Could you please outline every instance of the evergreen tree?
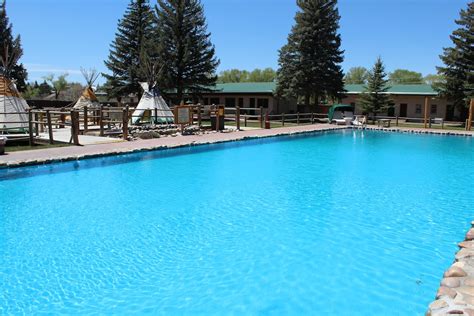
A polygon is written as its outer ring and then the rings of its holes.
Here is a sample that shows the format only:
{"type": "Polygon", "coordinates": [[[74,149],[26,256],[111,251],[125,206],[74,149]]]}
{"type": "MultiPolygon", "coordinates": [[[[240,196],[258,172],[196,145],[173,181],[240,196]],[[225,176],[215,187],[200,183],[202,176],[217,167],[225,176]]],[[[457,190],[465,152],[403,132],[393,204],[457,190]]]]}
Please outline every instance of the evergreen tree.
{"type": "Polygon", "coordinates": [[[141,73],[141,56],[143,51],[147,49],[150,41],[154,26],[154,19],[153,12],[147,0],[131,0],[123,18],[119,21],[118,28],[115,39],[111,45],[110,53],[108,59],[105,64],[112,74],[101,74],[107,79],[106,90],[110,97],[119,97],[136,93],[141,94],[141,89],[139,83],[146,80],[141,73]]]}
{"type": "MultiPolygon", "coordinates": [[[[23,54],[21,43],[21,39],[19,35],[15,38],[13,37],[12,30],[12,25],[9,21],[6,11],[6,0],[4,0],[0,5],[0,57],[3,59],[6,51],[5,48],[10,52],[16,51],[19,55],[20,58],[23,54]]],[[[11,78],[15,80],[17,87],[19,91],[25,91],[27,87],[27,72],[24,66],[20,63],[16,63],[12,68],[10,74],[11,78]]]]}
{"type": "Polygon", "coordinates": [[[339,99],[344,90],[343,77],[341,66],[343,59],[343,52],[340,47],[341,39],[338,33],[340,15],[337,8],[337,0],[297,0],[297,4],[300,9],[295,18],[296,23],[288,38],[288,43],[280,50],[277,93],[289,97],[304,97],[306,105],[309,105],[311,97],[318,103],[325,98],[339,99]]]}
{"type": "Polygon", "coordinates": [[[217,78],[215,72],[219,62],[215,55],[215,49],[210,40],[211,34],[207,32],[207,27],[203,6],[199,0],[158,0],[158,6],[156,6],[157,25],[155,35],[160,43],[156,49],[158,59],[162,61],[162,75],[160,81],[162,88],[175,89],[177,96],[177,102],[181,102],[185,93],[196,95],[209,90],[209,86],[215,85],[217,78]]]}
{"type": "Polygon", "coordinates": [[[445,66],[443,67],[438,67],[438,72],[444,76],[445,81],[440,84],[438,88],[442,95],[453,101],[454,104],[460,111],[463,120],[467,117],[467,108],[470,98],[474,98],[474,6],[474,2],[470,2],[467,9],[460,12],[460,19],[455,21],[459,28],[454,31],[450,37],[455,47],[444,48],[444,53],[440,57],[445,66]]]}
{"type": "Polygon", "coordinates": [[[42,96],[46,96],[51,94],[52,92],[52,88],[44,79],[43,83],[40,84],[38,88],[39,90],[39,94],[42,96]]]}
{"type": "Polygon", "coordinates": [[[382,61],[379,56],[373,68],[369,73],[368,78],[368,82],[365,87],[364,92],[360,95],[358,100],[361,105],[364,112],[372,114],[372,119],[375,119],[375,117],[378,113],[385,112],[394,104],[390,97],[386,92],[388,91],[390,87],[386,78],[385,68],[382,61]]]}

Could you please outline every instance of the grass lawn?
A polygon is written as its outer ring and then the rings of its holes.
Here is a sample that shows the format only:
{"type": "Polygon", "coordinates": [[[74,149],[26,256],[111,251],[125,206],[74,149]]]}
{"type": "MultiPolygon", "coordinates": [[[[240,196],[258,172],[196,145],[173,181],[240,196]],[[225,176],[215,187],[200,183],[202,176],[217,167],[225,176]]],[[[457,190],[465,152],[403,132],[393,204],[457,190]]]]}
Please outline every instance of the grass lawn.
{"type": "MultiPolygon", "coordinates": [[[[414,128],[424,128],[424,124],[422,123],[399,123],[398,125],[399,127],[414,128]]],[[[444,130],[453,130],[464,131],[465,129],[465,127],[458,125],[451,125],[445,124],[444,126],[444,130]]],[[[442,126],[439,124],[432,124],[431,128],[434,129],[442,129],[442,126]]]]}
{"type": "MultiPolygon", "coordinates": [[[[283,127],[298,126],[296,125],[298,124],[285,122],[285,124],[286,125],[282,126],[282,123],[277,121],[271,121],[271,125],[270,123],[271,128],[283,127]]],[[[247,121],[247,127],[258,128],[260,128],[260,122],[256,121],[247,121]]],[[[230,126],[236,126],[236,123],[231,121],[227,121],[225,124],[225,125],[230,126]]],[[[244,122],[241,122],[240,126],[242,127],[246,127],[245,126],[244,122]]],[[[307,125],[305,124],[299,124],[302,125],[307,125]]]]}

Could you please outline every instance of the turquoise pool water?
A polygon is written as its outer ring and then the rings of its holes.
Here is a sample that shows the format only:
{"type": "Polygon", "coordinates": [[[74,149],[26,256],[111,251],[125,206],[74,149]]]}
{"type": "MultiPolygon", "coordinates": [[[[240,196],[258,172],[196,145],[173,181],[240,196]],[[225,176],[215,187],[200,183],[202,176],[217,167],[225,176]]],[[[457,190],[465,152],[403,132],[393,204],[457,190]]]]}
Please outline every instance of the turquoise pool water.
{"type": "Polygon", "coordinates": [[[474,144],[471,138],[354,131],[342,131],[307,137],[293,137],[136,154],[118,157],[0,171],[0,314],[90,314],[166,313],[173,314],[255,314],[422,315],[435,294],[444,270],[449,266],[474,214],[473,178],[474,144]]]}

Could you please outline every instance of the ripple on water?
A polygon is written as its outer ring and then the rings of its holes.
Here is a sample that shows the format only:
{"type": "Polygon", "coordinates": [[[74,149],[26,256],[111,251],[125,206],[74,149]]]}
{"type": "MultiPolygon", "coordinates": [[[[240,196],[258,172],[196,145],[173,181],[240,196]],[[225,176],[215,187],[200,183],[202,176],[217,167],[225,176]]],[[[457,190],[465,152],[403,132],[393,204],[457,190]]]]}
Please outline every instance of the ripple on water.
{"type": "Polygon", "coordinates": [[[191,313],[335,314],[423,314],[435,293],[444,269],[449,266],[456,248],[474,214],[468,207],[474,203],[473,190],[468,190],[474,171],[465,167],[473,161],[472,140],[456,137],[344,131],[317,137],[297,137],[287,141],[259,141],[257,146],[225,146],[225,150],[199,151],[193,154],[164,156],[156,160],[151,153],[127,156],[126,163],[108,163],[103,159],[98,160],[99,169],[92,160],[76,168],[68,168],[64,164],[57,173],[54,166],[36,167],[37,177],[16,176],[0,182],[0,314],[77,313],[191,313]]]}

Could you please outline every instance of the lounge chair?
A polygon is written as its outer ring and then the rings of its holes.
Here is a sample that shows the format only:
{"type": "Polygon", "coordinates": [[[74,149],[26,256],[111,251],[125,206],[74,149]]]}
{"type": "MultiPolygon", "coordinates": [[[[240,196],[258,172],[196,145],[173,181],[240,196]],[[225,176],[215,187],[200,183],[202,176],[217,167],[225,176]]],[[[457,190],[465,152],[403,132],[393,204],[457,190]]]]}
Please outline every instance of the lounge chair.
{"type": "Polygon", "coordinates": [[[366,117],[364,116],[355,116],[355,118],[352,122],[353,125],[356,126],[362,126],[366,125],[366,117]]]}

